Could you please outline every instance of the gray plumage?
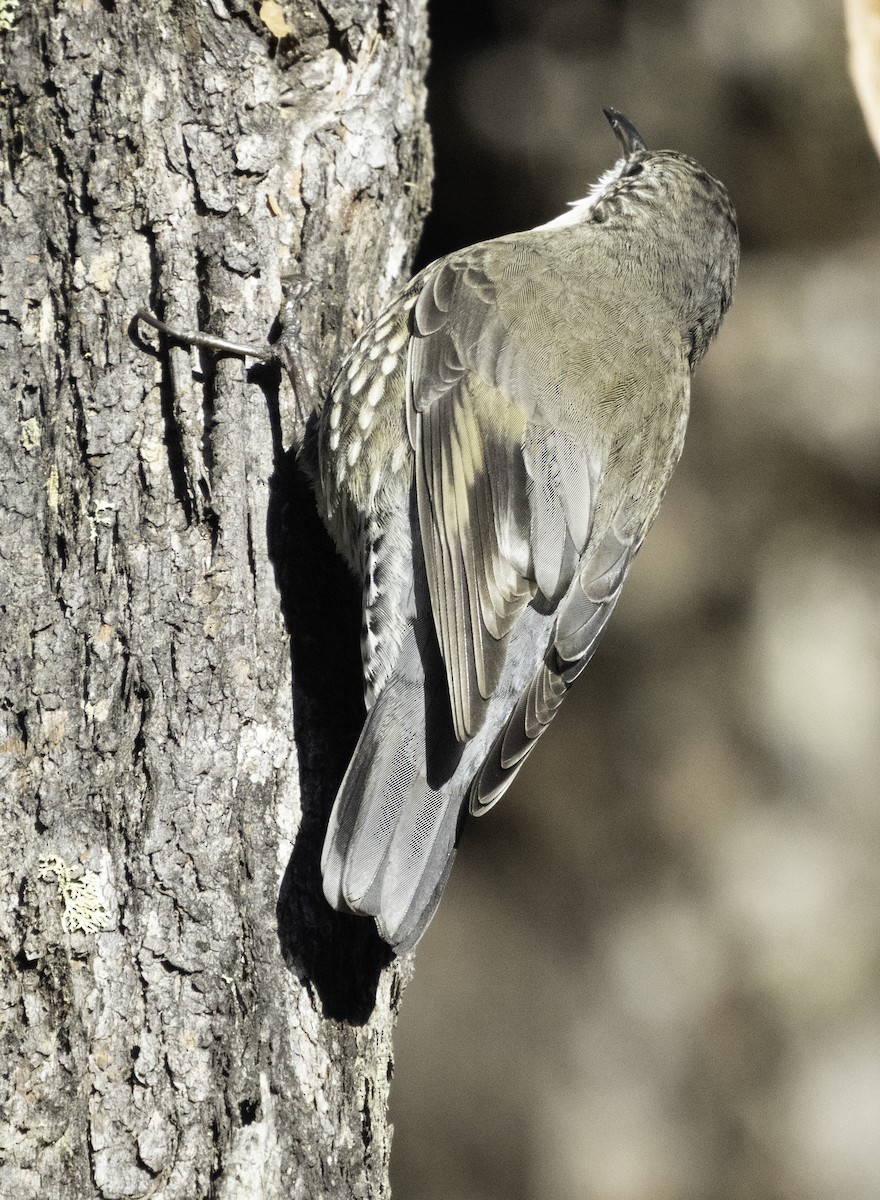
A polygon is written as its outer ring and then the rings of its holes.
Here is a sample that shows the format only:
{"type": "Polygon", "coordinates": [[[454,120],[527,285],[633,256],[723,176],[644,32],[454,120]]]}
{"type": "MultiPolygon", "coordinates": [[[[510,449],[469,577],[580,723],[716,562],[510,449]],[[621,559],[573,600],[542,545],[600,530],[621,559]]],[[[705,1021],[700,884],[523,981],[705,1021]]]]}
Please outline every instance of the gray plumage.
{"type": "Polygon", "coordinates": [[[739,254],[734,213],[723,187],[691,159],[669,151],[649,152],[624,117],[607,113],[626,153],[587,198],[548,226],[472,246],[433,263],[407,285],[353,345],[318,421],[316,483],[319,506],[329,530],[363,585],[362,645],[368,718],[332,811],[322,859],[325,894],[334,907],[374,916],[381,936],[400,952],[416,944],[436,909],[450,870],[464,813],[482,814],[500,798],[592,655],[682,450],[692,370],[716,332],[730,302],[739,254]]]}

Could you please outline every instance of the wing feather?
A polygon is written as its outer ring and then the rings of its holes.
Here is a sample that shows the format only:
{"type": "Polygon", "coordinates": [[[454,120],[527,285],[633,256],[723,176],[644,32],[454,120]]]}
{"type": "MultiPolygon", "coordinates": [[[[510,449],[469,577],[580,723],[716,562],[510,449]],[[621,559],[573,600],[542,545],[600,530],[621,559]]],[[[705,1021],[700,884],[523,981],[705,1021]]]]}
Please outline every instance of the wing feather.
{"type": "Polygon", "coordinates": [[[407,370],[407,426],[416,456],[417,504],[432,610],[446,673],[456,736],[463,743],[481,727],[503,669],[509,638],[521,611],[538,593],[551,610],[567,593],[589,538],[597,488],[592,450],[543,418],[540,401],[549,384],[525,354],[518,362],[516,339],[500,315],[493,278],[477,264],[446,260],[426,280],[415,306],[407,370]]]}
{"type": "Polygon", "coordinates": [[[551,643],[528,686],[520,696],[469,790],[469,810],[476,815],[484,813],[501,798],[537,741],[554,717],[573,682],[589,662],[619,596],[627,570],[638,544],[612,527],[595,551],[585,561],[560,607],[551,643]]]}

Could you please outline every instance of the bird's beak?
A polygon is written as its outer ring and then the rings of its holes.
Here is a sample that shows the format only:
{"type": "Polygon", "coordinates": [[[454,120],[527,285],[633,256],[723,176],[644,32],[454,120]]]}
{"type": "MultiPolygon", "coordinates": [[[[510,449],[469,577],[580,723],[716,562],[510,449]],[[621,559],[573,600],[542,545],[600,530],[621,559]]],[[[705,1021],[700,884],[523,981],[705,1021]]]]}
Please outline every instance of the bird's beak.
{"type": "Polygon", "coordinates": [[[641,136],[633,124],[622,114],[611,108],[604,108],[603,111],[624,150],[625,155],[628,159],[638,152],[647,150],[645,144],[641,136]]]}

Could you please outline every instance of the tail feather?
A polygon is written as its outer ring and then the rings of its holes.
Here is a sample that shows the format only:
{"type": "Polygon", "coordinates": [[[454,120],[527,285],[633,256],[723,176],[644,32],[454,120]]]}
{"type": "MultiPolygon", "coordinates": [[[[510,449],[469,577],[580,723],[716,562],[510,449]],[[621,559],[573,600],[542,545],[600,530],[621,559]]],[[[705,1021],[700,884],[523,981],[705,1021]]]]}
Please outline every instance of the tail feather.
{"type": "Polygon", "coordinates": [[[373,916],[384,939],[400,952],[415,944],[434,914],[454,858],[457,828],[466,781],[455,768],[439,786],[431,786],[426,752],[425,683],[419,672],[395,672],[370,712],[331,815],[322,860],[325,896],[334,907],[373,916]]]}

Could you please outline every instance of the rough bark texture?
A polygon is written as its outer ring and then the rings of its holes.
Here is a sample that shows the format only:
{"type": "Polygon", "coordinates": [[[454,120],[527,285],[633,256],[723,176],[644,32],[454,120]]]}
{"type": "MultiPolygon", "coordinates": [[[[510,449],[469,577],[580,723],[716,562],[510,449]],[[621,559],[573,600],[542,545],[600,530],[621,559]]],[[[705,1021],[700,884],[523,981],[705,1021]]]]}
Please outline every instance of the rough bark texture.
{"type": "Polygon", "coordinates": [[[317,866],[324,820],[360,722],[355,596],[324,538],[292,459],[293,394],[276,369],[207,359],[133,328],[132,313],[146,303],[171,323],[261,343],[279,310],[284,272],[312,283],[301,316],[316,385],[325,385],[338,355],[405,271],[426,203],[430,158],[423,119],[426,30],[423,6],[374,0],[248,4],[230,0],[150,5],[33,0],[0,35],[2,146],[0,217],[0,522],[0,718],[0,1196],[55,1198],[163,1196],[167,1199],[386,1196],[389,1143],[386,1102],[401,971],[364,921],[333,915],[321,898],[317,866]]]}

